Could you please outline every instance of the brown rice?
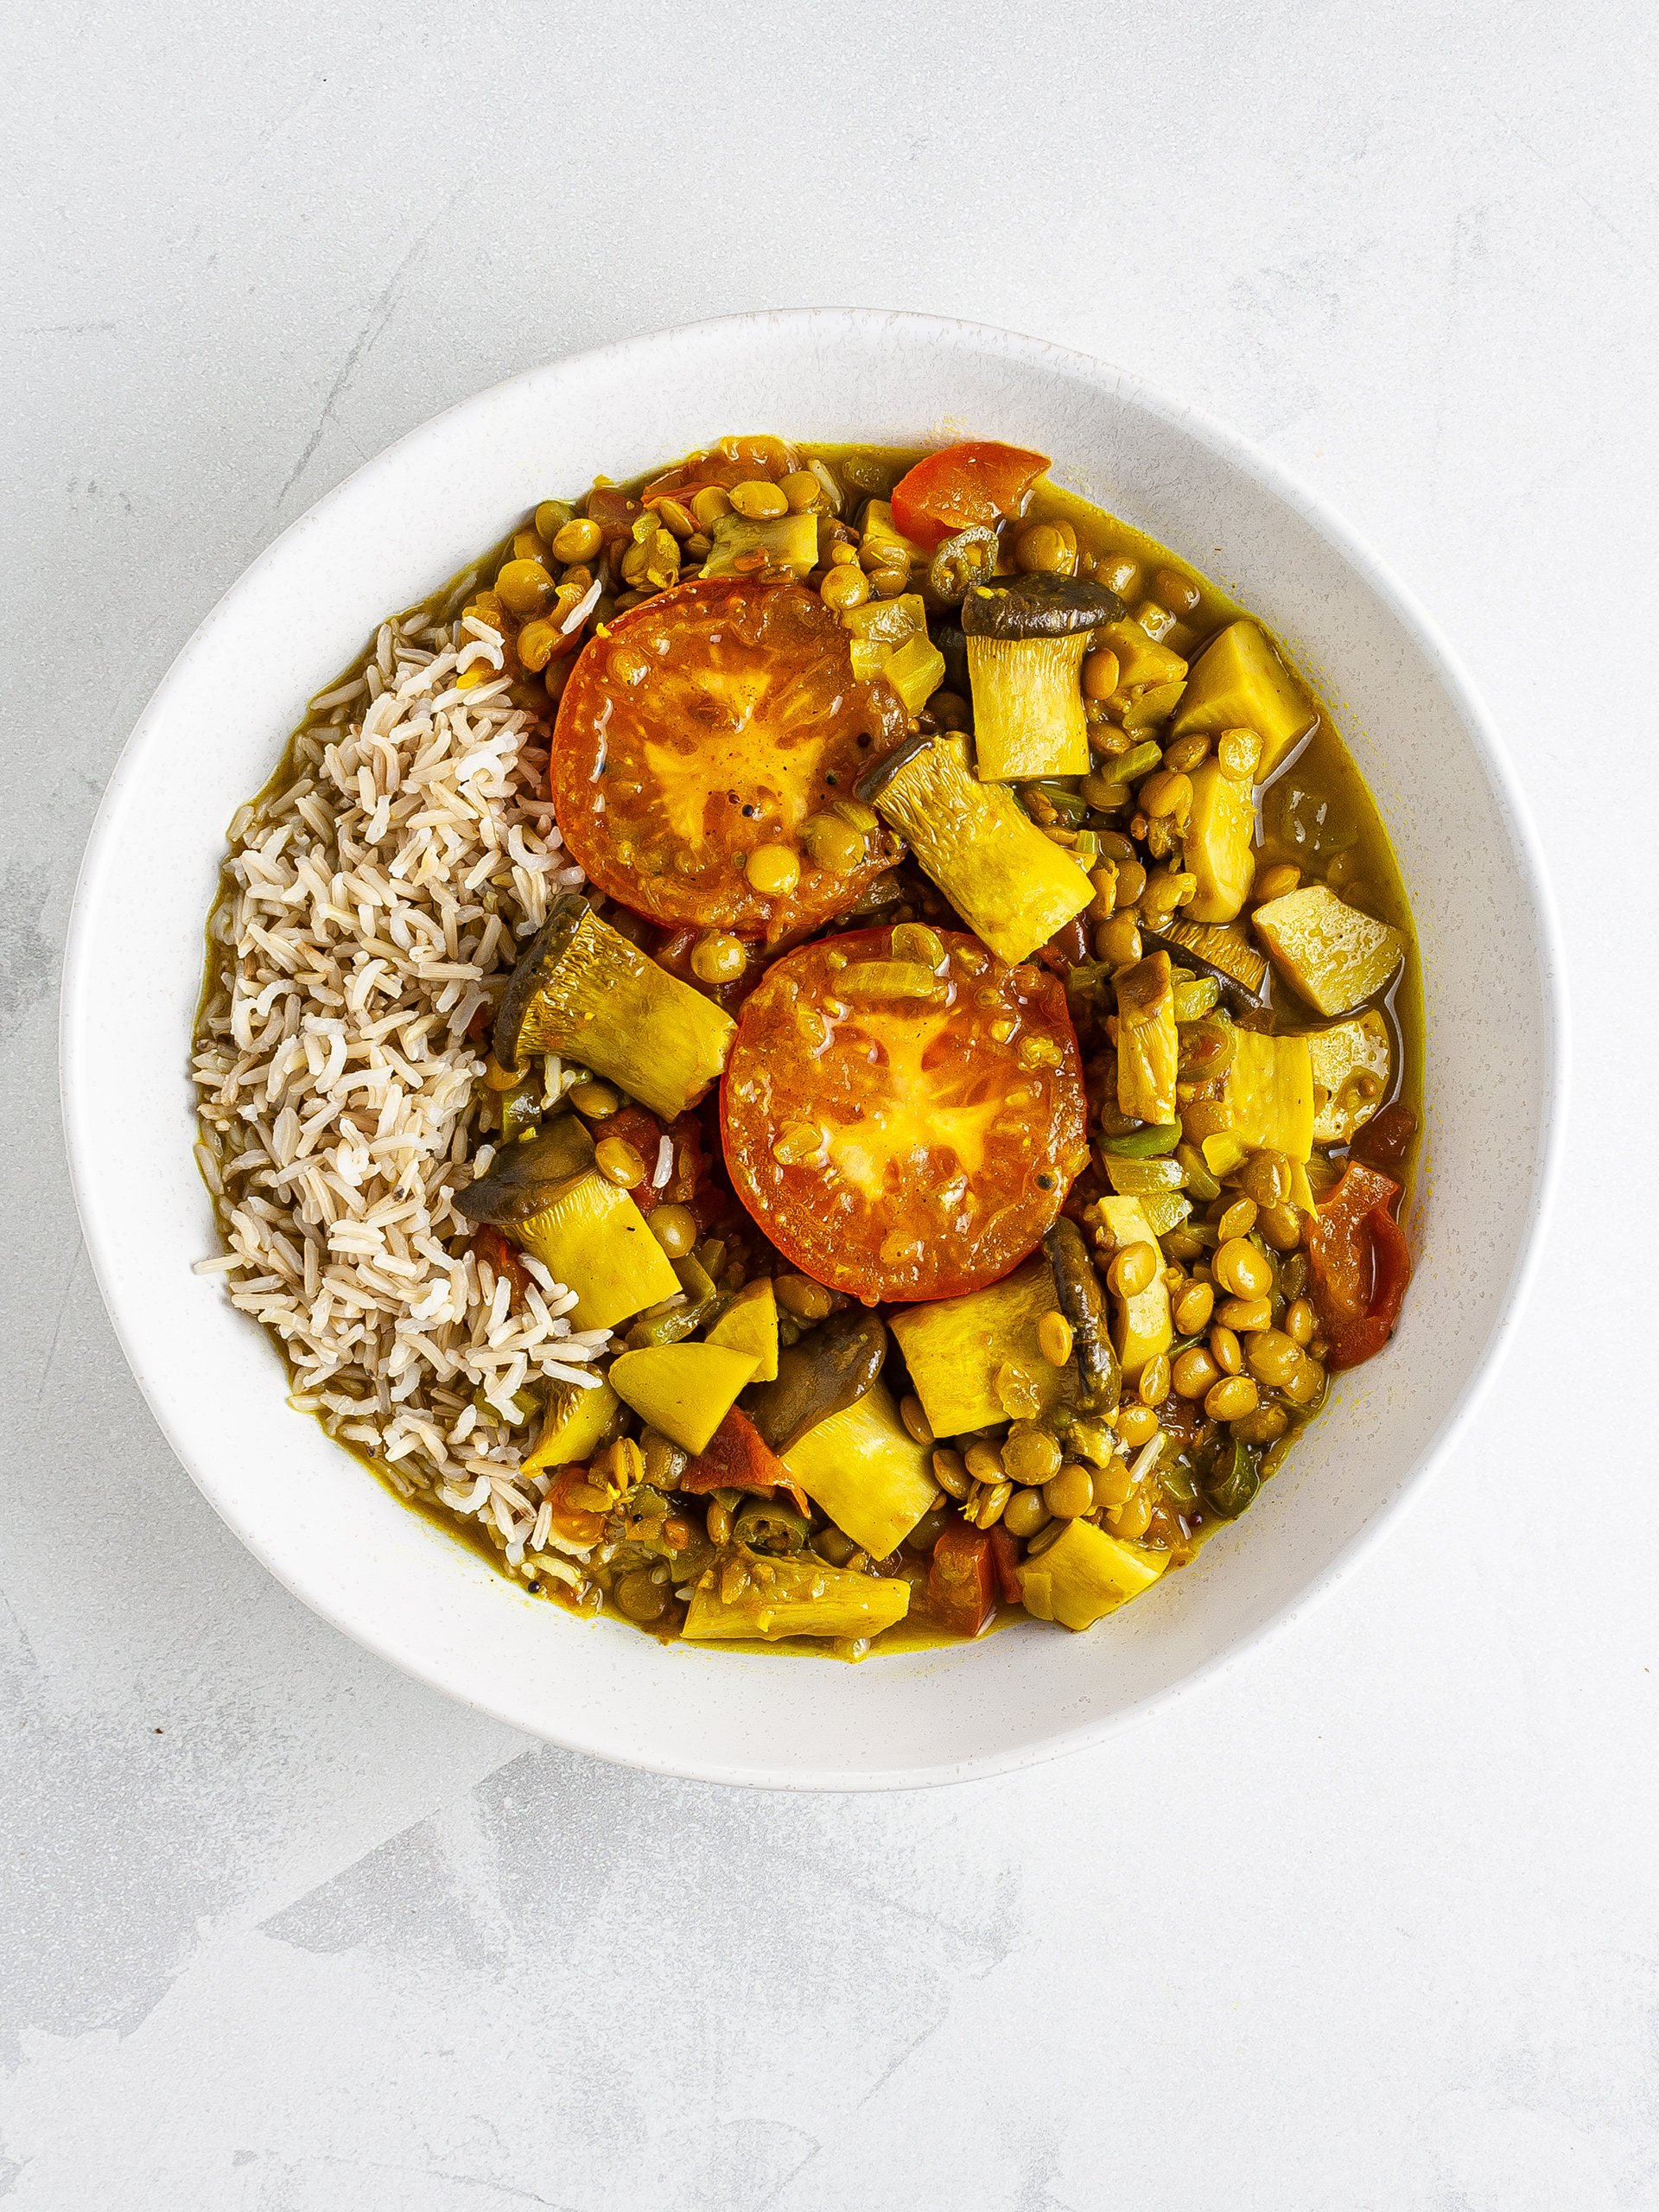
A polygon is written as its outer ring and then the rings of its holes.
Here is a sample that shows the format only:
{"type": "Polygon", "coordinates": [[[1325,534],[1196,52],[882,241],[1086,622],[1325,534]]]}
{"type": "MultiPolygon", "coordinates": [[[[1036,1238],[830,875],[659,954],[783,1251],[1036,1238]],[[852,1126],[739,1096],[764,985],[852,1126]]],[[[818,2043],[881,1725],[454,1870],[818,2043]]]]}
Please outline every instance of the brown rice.
{"type": "MultiPolygon", "coordinates": [[[[228,1249],[197,1271],[224,1275],[232,1303],[279,1336],[294,1379],[291,1403],[372,1461],[403,1494],[422,1493],[458,1516],[494,1523],[512,1567],[579,1584],[576,1569],[550,1555],[544,1478],[525,1478],[505,1408],[526,1383],[590,1383],[608,1332],[573,1332],[566,1316],[575,1299],[536,1263],[522,1312],[508,1312],[509,1286],[467,1251],[453,1193],[490,1164],[488,1146],[467,1163],[483,1060],[466,1034],[544,918],[550,890],[581,884],[543,801],[545,728],[509,700],[499,636],[474,617],[438,624],[426,611],[384,624],[361,673],[317,697],[275,785],[232,820],[223,891],[209,927],[212,976],[195,1040],[201,1170],[214,1196],[228,1249]],[[486,680],[461,689],[457,679],[482,663],[486,680]]],[[[550,1059],[544,1068],[550,1097],[575,1078],[550,1059]]]]}

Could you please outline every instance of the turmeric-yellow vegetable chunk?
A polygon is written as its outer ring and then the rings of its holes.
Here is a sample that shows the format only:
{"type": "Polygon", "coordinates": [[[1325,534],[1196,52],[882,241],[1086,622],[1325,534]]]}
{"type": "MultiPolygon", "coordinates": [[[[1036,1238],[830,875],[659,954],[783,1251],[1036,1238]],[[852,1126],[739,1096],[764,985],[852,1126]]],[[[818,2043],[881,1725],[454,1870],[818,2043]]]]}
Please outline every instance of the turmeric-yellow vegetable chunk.
{"type": "Polygon", "coordinates": [[[703,1452],[741,1390],[753,1379],[758,1363],[755,1355],[696,1341],[628,1351],[614,1359],[608,1378],[618,1396],[654,1427],[695,1455],[703,1452]]]}
{"type": "Polygon", "coordinates": [[[1161,950],[1143,958],[1115,977],[1118,1024],[1117,1096],[1120,1113],[1147,1123],[1168,1125],[1176,1119],[1176,1084],[1179,1054],[1170,958],[1161,950]]]}
{"type": "MultiPolygon", "coordinates": [[[[1147,1363],[1169,1349],[1173,1336],[1169,1294],[1162,1276],[1160,1252],[1159,1269],[1142,1289],[1129,1295],[1113,1290],[1113,1339],[1125,1383],[1133,1389],[1147,1363]]],[[[1157,1238],[1141,1199],[1122,1196],[1107,1196],[1096,1201],[1098,1216],[1118,1250],[1140,1243],[1149,1244],[1159,1253],[1157,1238]]]]}
{"type": "Polygon", "coordinates": [[[1346,1014],[1383,988],[1402,960],[1405,946],[1402,932],[1347,905],[1323,884],[1302,887],[1255,909],[1253,924],[1280,969],[1294,989],[1323,1015],[1346,1014]]]}
{"type": "Polygon", "coordinates": [[[1215,736],[1236,727],[1254,730],[1262,741],[1262,753],[1255,771],[1257,780],[1264,780],[1314,724],[1318,710],[1300,684],[1285,666],[1257,625],[1243,619],[1224,628],[1192,666],[1171,732],[1177,738],[1200,734],[1215,736]]]}
{"type": "Polygon", "coordinates": [[[1249,1151],[1262,1149],[1281,1153],[1293,1161],[1306,1161],[1310,1156],[1313,1136],[1314,1095],[1307,1038],[1236,1031],[1233,1055],[1220,1084],[1220,1097],[1200,1097],[1184,1105],[1181,1118],[1188,1140],[1203,1144],[1206,1161],[1216,1173],[1229,1173],[1249,1151]]]}
{"type": "Polygon", "coordinates": [[[1085,1629],[1151,1586],[1168,1565],[1168,1554],[1147,1550],[1118,1539],[1079,1518],[1071,1522],[1058,1539],[1019,1570],[1026,1609],[1039,1618],[1058,1622],[1075,1631],[1085,1629]]]}
{"type": "Polygon", "coordinates": [[[940,1496],[926,1450],[911,1437],[885,1384],[879,1380],[861,1399],[810,1428],[788,1448],[783,1462],[804,1491],[848,1537],[877,1558],[887,1558],[909,1534],[940,1496]]]}
{"type": "Polygon", "coordinates": [[[1211,758],[1192,773],[1192,800],[1184,849],[1186,868],[1198,878],[1198,892],[1184,910],[1185,919],[1194,924],[1219,925],[1232,921],[1243,907],[1255,876],[1255,813],[1251,782],[1227,775],[1218,760],[1211,758]]]}
{"type": "Polygon", "coordinates": [[[1346,1144],[1375,1114],[1388,1090],[1392,1071],[1392,1051],[1387,1024],[1374,1008],[1327,1029],[1311,1033],[1307,1039],[1314,1090],[1313,1141],[1324,1144],[1346,1144]]]}
{"type": "Polygon", "coordinates": [[[707,1569],[694,1590],[683,1633],[687,1641],[778,1641],[792,1637],[874,1637],[906,1616],[911,1586],[902,1577],[883,1578],[833,1569],[810,1554],[794,1559],[772,1559],[740,1552],[707,1569]],[[742,1568],[741,1573],[728,1573],[732,1566],[742,1568]]]}
{"type": "Polygon", "coordinates": [[[717,1320],[704,1332],[704,1342],[753,1355],[759,1362],[753,1380],[757,1382],[772,1382],[777,1377],[779,1344],[778,1313],[772,1278],[761,1276],[743,1287],[717,1320]]]}
{"type": "Polygon", "coordinates": [[[620,1408],[617,1395],[603,1379],[592,1389],[561,1384],[550,1396],[533,1450],[523,1459],[522,1472],[526,1476],[587,1461],[597,1448],[620,1408]]]}

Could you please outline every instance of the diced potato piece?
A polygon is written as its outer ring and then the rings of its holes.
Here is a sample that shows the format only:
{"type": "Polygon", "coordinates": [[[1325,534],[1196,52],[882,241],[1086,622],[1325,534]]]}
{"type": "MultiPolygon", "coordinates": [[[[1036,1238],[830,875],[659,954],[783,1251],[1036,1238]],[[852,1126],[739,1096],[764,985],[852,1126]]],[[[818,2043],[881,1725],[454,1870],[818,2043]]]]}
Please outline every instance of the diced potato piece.
{"type": "Polygon", "coordinates": [[[1185,868],[1198,877],[1198,892],[1182,912],[1185,920],[1217,925],[1232,921],[1243,908],[1255,878],[1255,813],[1251,783],[1228,776],[1212,757],[1192,772],[1192,804],[1184,848],[1185,868]]]}
{"type": "Polygon", "coordinates": [[[687,1641],[775,1641],[796,1636],[826,1637],[874,1637],[906,1616],[911,1586],[902,1576],[879,1577],[834,1569],[810,1554],[791,1559],[750,1559],[750,1580],[728,1600],[721,1600],[723,1560],[707,1571],[693,1591],[683,1633],[687,1641]]]}
{"type": "Polygon", "coordinates": [[[1323,1015],[1346,1014],[1385,986],[1404,957],[1404,938],[1400,931],[1349,906],[1323,884],[1297,889],[1255,910],[1254,925],[1291,986],[1323,1015]]]}
{"type": "Polygon", "coordinates": [[[1176,1119],[1176,1084],[1179,1052],[1169,955],[1160,950],[1149,955],[1114,977],[1118,1022],[1117,1097],[1120,1112],[1145,1122],[1166,1126],[1176,1119]]]}
{"type": "Polygon", "coordinates": [[[877,1559],[886,1557],[904,1540],[940,1496],[928,1452],[906,1430],[890,1391],[879,1380],[861,1401],[812,1427],[791,1446],[783,1459],[791,1476],[842,1532],[877,1559]]]}
{"type": "Polygon", "coordinates": [[[854,673],[863,681],[878,671],[883,658],[918,635],[926,635],[926,606],[919,593],[907,593],[887,600],[870,599],[860,607],[842,610],[841,622],[852,641],[850,647],[854,673]]]}
{"type": "Polygon", "coordinates": [[[1217,636],[1192,666],[1183,700],[1171,728],[1173,737],[1199,734],[1214,736],[1236,727],[1249,728],[1262,738],[1263,750],[1255,777],[1264,781],[1317,720],[1317,708],[1280,658],[1256,623],[1243,620],[1230,625],[1217,636]]]}
{"type": "Polygon", "coordinates": [[[1141,737],[1169,720],[1185,690],[1184,680],[1175,680],[1147,687],[1132,697],[1116,693],[1113,698],[1122,700],[1123,728],[1132,734],[1141,737]]]}
{"type": "Polygon", "coordinates": [[[888,1324],[906,1361],[914,1389],[936,1437],[947,1438],[997,1423],[1007,1417],[995,1391],[995,1376],[1005,1365],[1012,1366],[1036,1389],[1040,1414],[1075,1393],[1076,1379],[1070,1369],[1051,1366],[1042,1356],[1037,1331],[1043,1314],[1059,1306],[1050,1263],[1040,1254],[995,1284],[960,1296],[906,1306],[895,1313],[888,1324]]]}
{"type": "MultiPolygon", "coordinates": [[[[1113,1337],[1126,1385],[1134,1389],[1146,1363],[1168,1350],[1173,1335],[1169,1294],[1160,1271],[1145,1290],[1128,1299],[1113,1291],[1113,1337]]],[[[1145,1242],[1157,1249],[1157,1237],[1141,1199],[1111,1195],[1096,1200],[1097,1212],[1117,1249],[1145,1242]]]]}
{"type": "Polygon", "coordinates": [[[842,622],[850,637],[853,673],[862,682],[884,675],[903,699],[908,715],[916,715],[944,677],[944,658],[928,639],[925,601],[914,592],[887,600],[872,600],[858,608],[842,611],[842,622]]]}
{"type": "Polygon", "coordinates": [[[614,1360],[607,1376],[617,1395],[647,1422],[692,1454],[702,1454],[742,1389],[755,1376],[758,1362],[753,1355],[694,1340],[625,1352],[614,1360]]]}
{"type": "Polygon", "coordinates": [[[1392,1071],[1391,1046],[1387,1026],[1381,1014],[1373,1009],[1328,1029],[1311,1033],[1307,1039],[1314,1093],[1313,1141],[1323,1144],[1346,1144],[1375,1114],[1388,1090],[1392,1071]]]}
{"type": "Polygon", "coordinates": [[[1192,1202],[1178,1192],[1167,1192],[1143,1197],[1141,1201],[1149,1224],[1160,1238],[1180,1227],[1192,1214],[1192,1202]]]}
{"type": "Polygon", "coordinates": [[[570,1384],[559,1385],[549,1400],[534,1448],[523,1460],[522,1471],[528,1476],[547,1469],[586,1462],[596,1449],[619,1409],[619,1399],[607,1381],[601,1380],[594,1389],[570,1384]]]}
{"type": "Polygon", "coordinates": [[[721,517],[714,526],[710,552],[701,572],[705,578],[735,574],[735,561],[743,554],[762,550],[774,569],[786,568],[798,578],[806,575],[817,563],[817,531],[815,515],[806,512],[755,521],[734,513],[721,517]]]}
{"type": "Polygon", "coordinates": [[[945,677],[945,663],[942,652],[924,634],[911,639],[889,657],[880,672],[898,695],[909,717],[918,716],[945,677]]]}
{"type": "Polygon", "coordinates": [[[555,1279],[576,1294],[578,1301],[569,1318],[576,1329],[608,1328],[681,1291],[679,1279],[630,1194],[593,1171],[572,1178],[540,1211],[512,1224],[511,1234],[518,1243],[544,1264],[555,1279]]]}
{"type": "Polygon", "coordinates": [[[1058,1622],[1076,1632],[1084,1630],[1150,1586],[1166,1568],[1169,1555],[1128,1543],[1080,1519],[1071,1521],[1058,1540],[1019,1570],[1025,1607],[1039,1618],[1058,1622]]]}
{"type": "Polygon", "coordinates": [[[1200,1143],[1212,1173],[1229,1173],[1250,1150],[1267,1149],[1282,1153],[1294,1161],[1306,1161],[1311,1154],[1313,1129],[1313,1082],[1306,1037],[1236,1032],[1234,1057],[1223,1080],[1221,1097],[1196,1099],[1182,1108],[1181,1119],[1188,1140],[1200,1143]]]}
{"type": "Polygon", "coordinates": [[[772,1282],[770,1277],[760,1277],[742,1289],[721,1317],[705,1332],[704,1342],[755,1355],[758,1363],[753,1380],[760,1383],[777,1379],[779,1351],[778,1315],[772,1282]]]}
{"type": "Polygon", "coordinates": [[[1187,1139],[1200,1145],[1212,1174],[1226,1175],[1252,1150],[1268,1149],[1285,1154],[1292,1161],[1306,1161],[1312,1150],[1313,1112],[1313,1078],[1306,1037],[1268,1036],[1242,1030],[1236,1035],[1234,1058],[1222,1082],[1220,1096],[1198,1098],[1182,1106],[1181,1119],[1187,1139]]]}
{"type": "MultiPolygon", "coordinates": [[[[1200,1141],[1205,1160],[1211,1173],[1218,1179],[1226,1177],[1242,1166],[1249,1148],[1236,1135],[1230,1131],[1202,1135],[1200,1141]]],[[[1206,1105],[1201,1111],[1208,1113],[1206,1105]]]]}
{"type": "Polygon", "coordinates": [[[1114,698],[1124,698],[1130,690],[1147,686],[1162,686],[1179,682],[1188,675],[1188,664],[1179,654],[1151,639],[1140,624],[1126,619],[1100,626],[1094,635],[1116,653],[1119,663],[1119,691],[1114,698]]]}

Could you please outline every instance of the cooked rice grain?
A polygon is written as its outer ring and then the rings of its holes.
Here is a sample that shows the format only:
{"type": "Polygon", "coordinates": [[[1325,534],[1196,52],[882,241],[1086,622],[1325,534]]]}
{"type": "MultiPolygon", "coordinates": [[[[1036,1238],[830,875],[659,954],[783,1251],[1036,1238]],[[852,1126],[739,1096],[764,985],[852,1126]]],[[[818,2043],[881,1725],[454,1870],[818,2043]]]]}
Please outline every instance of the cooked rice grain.
{"type": "MultiPolygon", "coordinates": [[[[592,1384],[607,1332],[571,1332],[572,1295],[537,1265],[520,1312],[509,1312],[510,1287],[459,1242],[471,1231],[452,1200],[468,1180],[483,1060],[465,1033],[480,1007],[493,1006],[525,940],[544,920],[550,891],[580,884],[537,790],[546,764],[531,717],[511,704],[499,638],[474,619],[431,628],[418,616],[383,625],[362,673],[318,696],[279,789],[236,813],[223,893],[209,930],[223,961],[197,1032],[200,1163],[229,1246],[197,1271],[226,1277],[232,1302],[279,1335],[294,1375],[292,1403],[373,1459],[393,1484],[494,1528],[513,1567],[579,1586],[580,1573],[548,1557],[547,1477],[525,1478],[505,1409],[527,1383],[592,1384]],[[462,690],[455,679],[475,666],[486,680],[462,690]]],[[[554,1060],[545,1072],[550,1102],[569,1077],[554,1060]]]]}

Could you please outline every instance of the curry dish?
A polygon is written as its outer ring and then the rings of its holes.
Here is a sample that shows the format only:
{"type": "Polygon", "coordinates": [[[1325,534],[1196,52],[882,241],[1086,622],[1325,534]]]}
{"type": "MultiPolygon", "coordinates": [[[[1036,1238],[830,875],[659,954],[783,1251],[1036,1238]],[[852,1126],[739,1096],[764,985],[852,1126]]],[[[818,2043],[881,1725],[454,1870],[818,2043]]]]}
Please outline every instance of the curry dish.
{"type": "Polygon", "coordinates": [[[766,1642],[853,1658],[1030,1618],[1082,1631],[1154,1585],[1249,1506],[1341,1375],[1388,1344],[1411,1275],[1400,1217],[1418,1134],[1422,1022],[1411,920],[1382,825],[1331,720],[1268,632],[1179,556],[1049,481],[1046,455],[983,442],[922,453],[807,446],[733,436],[650,477],[548,501],[444,592],[384,625],[361,660],[315,701],[270,785],[233,821],[195,1041],[202,1165],[225,1237],[208,1272],[282,1344],[292,1398],[406,1499],[472,1537],[524,1593],[693,1643],[766,1642]]]}

